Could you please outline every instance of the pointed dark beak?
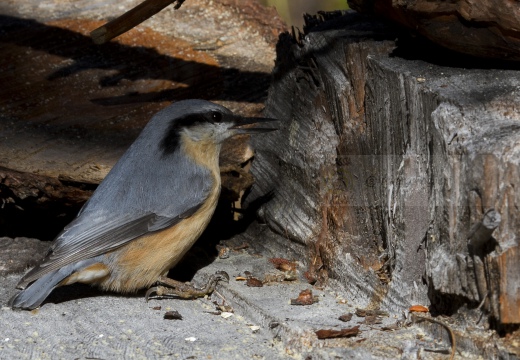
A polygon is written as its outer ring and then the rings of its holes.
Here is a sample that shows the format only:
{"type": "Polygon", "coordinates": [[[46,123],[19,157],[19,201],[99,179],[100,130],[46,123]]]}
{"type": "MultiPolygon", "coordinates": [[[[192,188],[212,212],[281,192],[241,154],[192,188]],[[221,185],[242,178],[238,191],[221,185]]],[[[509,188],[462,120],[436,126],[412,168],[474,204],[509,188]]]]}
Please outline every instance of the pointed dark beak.
{"type": "Polygon", "coordinates": [[[267,123],[277,122],[277,119],[265,118],[253,117],[249,118],[241,117],[236,117],[236,124],[230,128],[236,130],[240,134],[246,134],[268,132],[278,130],[276,127],[270,126],[263,126],[267,123]]]}

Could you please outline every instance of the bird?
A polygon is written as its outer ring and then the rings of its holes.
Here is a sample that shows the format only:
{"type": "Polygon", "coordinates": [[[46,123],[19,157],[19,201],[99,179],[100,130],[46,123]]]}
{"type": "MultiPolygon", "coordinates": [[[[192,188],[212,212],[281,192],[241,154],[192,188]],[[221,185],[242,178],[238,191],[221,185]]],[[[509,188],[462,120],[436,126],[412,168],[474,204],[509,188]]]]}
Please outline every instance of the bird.
{"type": "Polygon", "coordinates": [[[137,138],[113,167],[75,217],[55,239],[43,259],[20,280],[16,288],[23,289],[9,299],[10,308],[31,310],[40,306],[55,288],[76,283],[86,283],[111,292],[132,293],[148,287],[146,298],[151,294],[173,294],[182,297],[196,297],[212,291],[219,280],[230,280],[225,272],[217,272],[202,290],[166,277],[168,271],[177,264],[206,228],[215,210],[220,192],[219,154],[223,141],[237,134],[261,133],[276,130],[262,125],[275,119],[238,116],[223,106],[204,100],[191,99],[175,102],[154,115],[137,138]]]}

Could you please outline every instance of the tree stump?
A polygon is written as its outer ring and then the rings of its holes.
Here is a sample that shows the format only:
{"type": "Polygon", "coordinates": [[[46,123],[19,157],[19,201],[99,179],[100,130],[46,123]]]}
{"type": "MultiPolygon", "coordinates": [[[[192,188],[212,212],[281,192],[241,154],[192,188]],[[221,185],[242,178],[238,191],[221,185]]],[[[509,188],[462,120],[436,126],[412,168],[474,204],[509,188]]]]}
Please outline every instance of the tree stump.
{"type": "Polygon", "coordinates": [[[281,131],[253,140],[258,153],[253,172],[256,182],[250,201],[261,201],[266,196],[271,199],[260,207],[259,214],[271,231],[256,227],[249,231],[261,231],[267,248],[276,248],[306,261],[309,269],[307,277],[310,282],[328,282],[346,289],[350,301],[367,306],[382,307],[399,313],[413,304],[430,305],[432,313],[450,314],[463,306],[483,311],[497,327],[520,323],[520,211],[520,91],[520,73],[514,70],[486,68],[462,68],[460,58],[446,59],[444,50],[395,40],[405,38],[398,30],[350,11],[346,14],[323,14],[329,20],[308,17],[305,35],[282,37],[278,47],[278,55],[265,115],[283,120],[281,131]]]}

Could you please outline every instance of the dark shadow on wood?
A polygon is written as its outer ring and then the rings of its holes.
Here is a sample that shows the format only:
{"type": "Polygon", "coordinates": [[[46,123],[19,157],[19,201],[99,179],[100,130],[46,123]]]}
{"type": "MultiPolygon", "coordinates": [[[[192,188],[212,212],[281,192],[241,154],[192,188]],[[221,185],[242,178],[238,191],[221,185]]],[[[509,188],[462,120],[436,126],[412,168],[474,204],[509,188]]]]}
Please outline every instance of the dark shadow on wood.
{"type": "Polygon", "coordinates": [[[402,31],[396,43],[397,47],[390,56],[395,57],[399,57],[408,60],[419,60],[435,65],[453,68],[472,69],[495,69],[516,70],[520,70],[520,64],[517,62],[502,60],[478,58],[473,56],[459,53],[440,46],[425,38],[419,35],[413,35],[406,31],[402,31]]]}
{"type": "MultiPolygon", "coordinates": [[[[181,89],[151,92],[144,94],[133,93],[123,97],[91,99],[94,103],[108,106],[129,102],[151,102],[179,100],[192,97],[218,99],[235,101],[260,102],[265,98],[270,80],[270,75],[262,72],[250,72],[233,69],[224,70],[218,67],[191,61],[187,61],[158,53],[155,49],[141,46],[134,47],[112,42],[101,45],[95,45],[90,37],[65,29],[40,23],[34,20],[24,19],[4,15],[0,15],[0,43],[7,43],[27,47],[72,60],[72,64],[61,67],[47,77],[50,81],[75,75],[81,72],[93,69],[114,70],[116,74],[99,79],[99,87],[117,86],[123,80],[135,81],[142,79],[168,80],[188,85],[181,89]],[[251,84],[255,84],[255,92],[251,93],[251,84]],[[228,95],[225,90],[226,86],[231,90],[228,95]],[[231,84],[223,86],[226,81],[231,84]]],[[[16,61],[12,64],[16,67],[16,61]]]]}

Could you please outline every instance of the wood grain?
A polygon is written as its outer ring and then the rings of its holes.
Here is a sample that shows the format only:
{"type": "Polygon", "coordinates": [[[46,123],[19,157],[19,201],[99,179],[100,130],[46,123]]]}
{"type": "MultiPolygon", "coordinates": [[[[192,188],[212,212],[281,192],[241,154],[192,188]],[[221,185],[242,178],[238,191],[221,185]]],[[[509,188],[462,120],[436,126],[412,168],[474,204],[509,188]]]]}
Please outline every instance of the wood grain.
{"type": "Polygon", "coordinates": [[[424,36],[435,43],[454,51],[479,57],[516,61],[520,61],[520,8],[517,2],[509,0],[457,0],[453,1],[403,0],[399,1],[383,0],[348,0],[350,8],[365,13],[373,13],[380,17],[389,19],[411,30],[424,36]]]}
{"type": "Polygon", "coordinates": [[[465,306],[477,307],[485,297],[489,304],[478,309],[498,326],[518,321],[515,313],[519,296],[516,288],[520,221],[518,209],[520,202],[520,151],[518,73],[514,70],[482,68],[465,69],[436,47],[422,47],[420,59],[414,58],[418,48],[395,43],[399,30],[357,14],[331,15],[327,21],[314,20],[305,35],[281,38],[274,81],[266,107],[266,116],[285,119],[279,132],[251,140],[258,153],[252,172],[257,180],[250,201],[272,192],[272,199],[261,207],[259,214],[273,232],[270,248],[282,243],[306,261],[310,273],[318,267],[322,278],[343,286],[350,301],[400,312],[415,303],[427,305],[433,313],[451,313],[465,306]],[[473,225],[480,223],[491,208],[502,218],[494,232],[488,229],[485,241],[479,241],[479,255],[473,259],[467,246],[473,225]]]}

